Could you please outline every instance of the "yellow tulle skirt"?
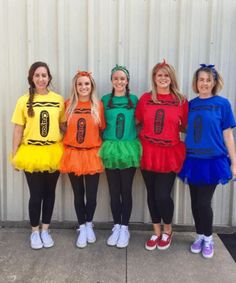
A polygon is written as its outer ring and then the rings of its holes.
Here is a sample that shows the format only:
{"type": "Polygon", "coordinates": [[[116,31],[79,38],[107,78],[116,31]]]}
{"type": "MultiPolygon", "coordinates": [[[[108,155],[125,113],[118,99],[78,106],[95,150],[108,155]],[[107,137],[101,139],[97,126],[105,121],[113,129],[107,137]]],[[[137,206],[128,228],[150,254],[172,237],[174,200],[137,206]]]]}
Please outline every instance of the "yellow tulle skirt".
{"type": "Polygon", "coordinates": [[[31,173],[34,172],[41,172],[46,171],[53,172],[59,169],[61,159],[63,152],[63,147],[62,143],[55,143],[55,144],[39,146],[35,145],[26,145],[22,144],[18,149],[16,154],[12,159],[11,157],[11,162],[15,168],[19,170],[23,170],[31,173]]]}
{"type": "Polygon", "coordinates": [[[92,175],[96,173],[100,173],[104,171],[104,167],[101,159],[98,154],[99,148],[95,148],[84,150],[86,149],[79,149],[65,146],[63,156],[61,160],[60,171],[62,173],[73,173],[78,176],[82,175],[86,175],[88,174],[92,175]]]}

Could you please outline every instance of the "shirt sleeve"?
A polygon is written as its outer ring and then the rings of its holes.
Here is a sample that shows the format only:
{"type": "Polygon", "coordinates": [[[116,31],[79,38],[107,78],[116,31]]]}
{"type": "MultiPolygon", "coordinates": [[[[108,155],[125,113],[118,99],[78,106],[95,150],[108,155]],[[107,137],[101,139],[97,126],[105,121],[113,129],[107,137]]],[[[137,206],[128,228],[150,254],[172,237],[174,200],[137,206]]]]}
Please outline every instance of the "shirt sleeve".
{"type": "Polygon", "coordinates": [[[61,108],[60,113],[60,118],[59,119],[60,123],[63,123],[67,121],[65,113],[65,103],[63,97],[62,98],[60,104],[61,108]]]}
{"type": "Polygon", "coordinates": [[[100,125],[100,129],[103,130],[105,129],[106,125],[104,114],[104,107],[102,102],[100,102],[100,118],[101,124],[100,125]]]}
{"type": "Polygon", "coordinates": [[[230,128],[234,128],[236,125],[235,120],[231,106],[229,101],[226,99],[224,104],[222,108],[222,129],[224,130],[230,128]]]}
{"type": "Polygon", "coordinates": [[[141,97],[138,102],[136,108],[135,114],[135,118],[140,122],[143,122],[143,110],[142,112],[143,108],[142,110],[143,106],[143,98],[141,97]]]}
{"type": "Polygon", "coordinates": [[[182,116],[181,125],[185,128],[187,127],[188,117],[189,105],[187,99],[183,102],[182,107],[182,116]]]}
{"type": "Polygon", "coordinates": [[[15,124],[21,125],[25,125],[26,121],[26,118],[24,112],[25,102],[23,98],[24,97],[20,97],[17,102],[15,109],[12,116],[11,122],[15,124]]]}

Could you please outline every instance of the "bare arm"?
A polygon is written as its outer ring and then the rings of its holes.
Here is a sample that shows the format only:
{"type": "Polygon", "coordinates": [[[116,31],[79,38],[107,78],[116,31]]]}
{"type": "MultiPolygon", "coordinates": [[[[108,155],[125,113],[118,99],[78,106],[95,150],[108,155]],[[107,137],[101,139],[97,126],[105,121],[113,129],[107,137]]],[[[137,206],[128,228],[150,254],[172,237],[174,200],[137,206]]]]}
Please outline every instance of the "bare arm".
{"type": "Polygon", "coordinates": [[[66,132],[67,126],[67,122],[62,122],[64,123],[60,123],[60,131],[64,134],[66,132]]]}
{"type": "Polygon", "coordinates": [[[23,135],[24,127],[25,126],[16,124],[15,125],[13,133],[12,148],[12,157],[13,155],[13,158],[16,153],[20,144],[21,144],[22,139],[23,135]]]}
{"type": "Polygon", "coordinates": [[[235,143],[233,133],[233,129],[231,128],[229,128],[223,131],[224,141],[228,151],[231,162],[231,168],[233,176],[236,177],[236,156],[235,143]]]}

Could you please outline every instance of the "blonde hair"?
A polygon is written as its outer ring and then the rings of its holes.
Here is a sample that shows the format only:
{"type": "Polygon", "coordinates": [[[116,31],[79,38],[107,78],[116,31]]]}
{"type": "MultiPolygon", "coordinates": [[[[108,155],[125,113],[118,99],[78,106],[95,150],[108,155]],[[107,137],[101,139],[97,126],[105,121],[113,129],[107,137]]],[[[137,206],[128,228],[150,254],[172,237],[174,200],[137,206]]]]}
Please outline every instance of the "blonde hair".
{"type": "Polygon", "coordinates": [[[198,77],[200,72],[205,72],[212,76],[215,82],[215,85],[212,90],[212,94],[215,95],[221,91],[223,89],[224,83],[222,76],[219,73],[215,68],[213,69],[209,67],[202,67],[198,69],[197,69],[194,74],[192,82],[192,88],[194,92],[198,94],[199,92],[198,87],[197,89],[197,85],[198,77]]]}
{"type": "Polygon", "coordinates": [[[180,92],[179,87],[176,76],[176,73],[174,67],[168,64],[164,62],[165,63],[158,63],[153,67],[152,72],[151,78],[152,80],[152,92],[151,90],[152,96],[151,94],[152,99],[155,103],[159,103],[157,97],[157,86],[155,81],[155,77],[157,72],[162,69],[162,70],[166,71],[169,76],[171,81],[170,86],[170,90],[171,94],[174,94],[178,99],[180,103],[186,99],[184,95],[180,92]]]}
{"type": "Polygon", "coordinates": [[[85,76],[89,78],[91,83],[91,92],[90,96],[91,106],[91,114],[94,119],[96,123],[100,125],[101,122],[99,114],[99,101],[97,97],[96,90],[96,85],[94,80],[90,73],[84,72],[77,72],[75,76],[73,77],[72,82],[72,86],[71,95],[69,99],[68,108],[65,110],[69,120],[74,111],[79,100],[79,94],[77,91],[76,85],[77,83],[77,79],[80,77],[85,76]]]}

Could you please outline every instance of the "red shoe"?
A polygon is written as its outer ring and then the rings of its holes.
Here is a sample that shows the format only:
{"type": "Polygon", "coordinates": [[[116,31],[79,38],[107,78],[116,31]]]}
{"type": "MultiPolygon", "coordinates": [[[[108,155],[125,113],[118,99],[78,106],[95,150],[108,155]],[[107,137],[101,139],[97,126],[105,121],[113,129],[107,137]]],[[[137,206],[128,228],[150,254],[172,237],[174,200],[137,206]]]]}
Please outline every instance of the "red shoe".
{"type": "Polygon", "coordinates": [[[162,238],[158,241],[157,247],[159,250],[163,250],[168,249],[171,244],[172,238],[173,233],[171,231],[171,234],[165,233],[162,234],[162,238]]]}
{"type": "Polygon", "coordinates": [[[146,250],[153,250],[157,248],[158,244],[159,240],[160,242],[161,236],[152,235],[150,239],[146,242],[145,247],[146,250]]]}

